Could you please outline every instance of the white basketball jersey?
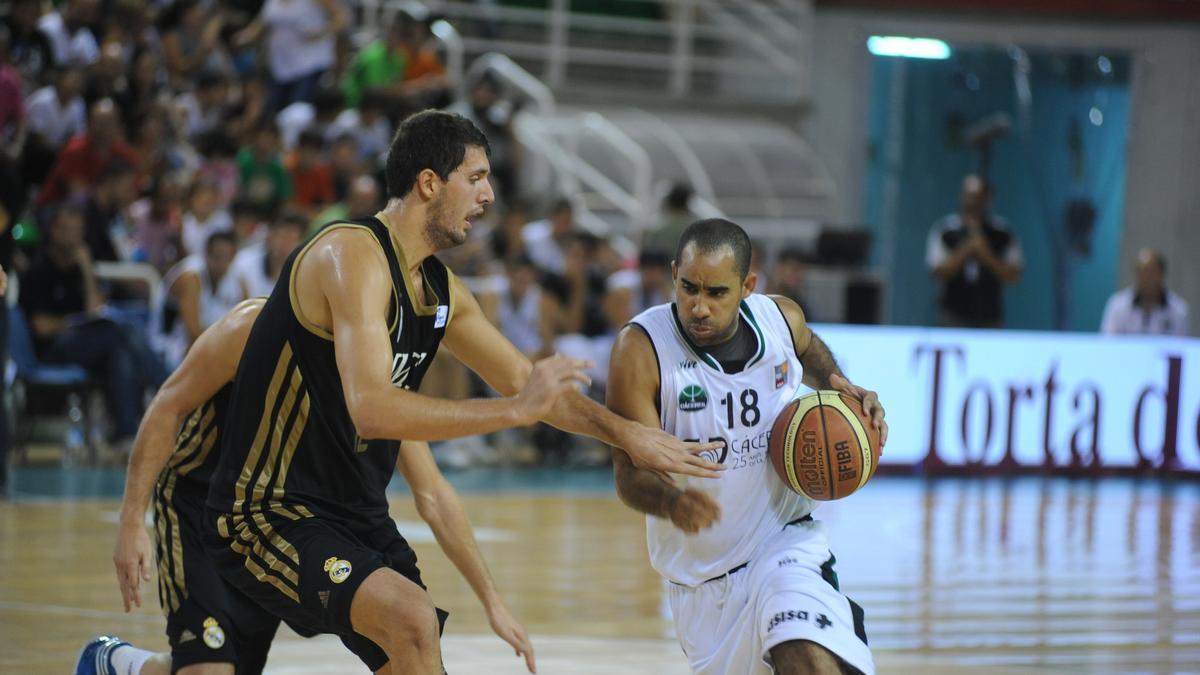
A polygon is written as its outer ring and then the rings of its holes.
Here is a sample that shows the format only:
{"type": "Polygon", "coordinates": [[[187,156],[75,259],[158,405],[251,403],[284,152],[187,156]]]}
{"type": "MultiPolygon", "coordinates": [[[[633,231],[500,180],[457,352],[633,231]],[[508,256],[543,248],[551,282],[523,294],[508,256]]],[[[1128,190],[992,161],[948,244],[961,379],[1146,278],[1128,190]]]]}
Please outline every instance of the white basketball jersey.
{"type": "Polygon", "coordinates": [[[767,296],[754,293],[741,303],[741,315],[755,332],[759,348],[740,373],[725,373],[715,359],[690,345],[671,304],[658,305],[639,314],[631,321],[645,330],[651,339],[658,362],[660,380],[660,420],[663,429],[683,440],[724,440],[725,448],[705,455],[727,467],[719,479],[675,477],[678,485],[706,492],[721,506],[721,517],[711,528],[688,536],[666,519],[647,516],[647,535],[651,565],[662,575],[677,583],[694,586],[749,561],[757,549],[788,523],[811,512],[814,503],[790,491],[774,472],[768,454],[768,441],[775,418],[792,399],[802,376],[802,367],[797,356],[789,328],[779,307],[767,296]]]}

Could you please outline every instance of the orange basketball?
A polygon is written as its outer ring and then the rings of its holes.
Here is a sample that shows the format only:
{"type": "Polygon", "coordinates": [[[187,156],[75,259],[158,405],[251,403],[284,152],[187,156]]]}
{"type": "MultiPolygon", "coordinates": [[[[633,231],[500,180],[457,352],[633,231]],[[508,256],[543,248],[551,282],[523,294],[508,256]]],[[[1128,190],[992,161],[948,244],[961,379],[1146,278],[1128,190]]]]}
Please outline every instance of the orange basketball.
{"type": "Polygon", "coordinates": [[[788,404],[775,420],[769,441],[769,455],[777,474],[792,490],[814,500],[825,501],[842,499],[864,486],[876,469],[880,453],[880,438],[869,417],[865,415],[858,400],[835,391],[815,391],[788,404]]]}

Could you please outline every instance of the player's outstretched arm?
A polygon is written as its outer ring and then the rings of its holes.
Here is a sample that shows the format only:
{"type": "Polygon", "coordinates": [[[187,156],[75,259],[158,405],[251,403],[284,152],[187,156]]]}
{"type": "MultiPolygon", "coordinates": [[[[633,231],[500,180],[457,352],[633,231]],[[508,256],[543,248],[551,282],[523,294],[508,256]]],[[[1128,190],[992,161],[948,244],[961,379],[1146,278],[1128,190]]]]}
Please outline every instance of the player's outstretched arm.
{"type": "Polygon", "coordinates": [[[881,445],[886,443],[888,427],[884,419],[885,412],[875,392],[849,382],[842,372],[829,348],[808,326],[803,312],[799,305],[789,298],[774,295],[770,298],[778,305],[790,328],[797,355],[803,367],[802,383],[814,389],[831,389],[843,392],[862,402],[864,412],[871,416],[874,425],[880,433],[881,445]]]}
{"type": "Polygon", "coordinates": [[[536,672],[534,651],[525,629],[512,615],[496,589],[494,581],[480,551],[467,515],[456,491],[445,479],[436,465],[427,443],[419,441],[407,441],[401,444],[398,467],[412,491],[418,513],[430,527],[440,547],[467,581],[483,605],[493,630],[513,647],[518,656],[523,656],[530,673],[536,672]]]}
{"type": "Polygon", "coordinates": [[[153,555],[144,522],[151,492],[163,468],[176,451],[175,438],[186,415],[200,406],[234,378],[240,357],[252,326],[264,302],[261,298],[242,302],[218,322],[201,334],[181,364],[168,378],[152,400],[142,419],[130,456],[120,516],[120,525],[113,558],[126,612],[133,605],[141,606],[139,580],[149,581],[153,555]]]}
{"type": "MultiPolygon", "coordinates": [[[[541,420],[565,431],[591,437],[626,451],[634,465],[664,474],[673,473],[710,478],[717,477],[724,466],[699,458],[696,454],[720,446],[713,443],[685,443],[662,431],[656,422],[649,426],[633,422],[614,414],[571,387],[556,399],[553,406],[541,420]]],[[[442,344],[459,360],[504,396],[510,395],[524,388],[532,367],[529,361],[484,315],[465,283],[454,276],[455,309],[442,344]]]]}
{"type": "MultiPolygon", "coordinates": [[[[691,534],[708,527],[720,517],[720,507],[701,491],[679,488],[667,479],[653,472],[635,467],[625,452],[614,447],[614,474],[618,495],[625,504],[640,512],[669,519],[684,532],[691,534]]],[[[607,405],[614,413],[647,426],[660,424],[656,404],[658,396],[658,369],[648,337],[638,328],[626,326],[618,336],[613,348],[607,392],[607,405]]]]}
{"type": "Polygon", "coordinates": [[[581,361],[560,357],[540,362],[538,371],[530,375],[529,384],[518,395],[507,398],[457,401],[427,397],[392,385],[392,347],[387,324],[388,308],[392,298],[392,285],[383,253],[370,233],[352,229],[335,230],[317,240],[298,262],[294,290],[294,310],[333,335],[337,366],[347,407],[358,433],[366,439],[437,440],[488,433],[515,426],[531,424],[546,414],[555,400],[578,382],[588,382],[581,361]]]}

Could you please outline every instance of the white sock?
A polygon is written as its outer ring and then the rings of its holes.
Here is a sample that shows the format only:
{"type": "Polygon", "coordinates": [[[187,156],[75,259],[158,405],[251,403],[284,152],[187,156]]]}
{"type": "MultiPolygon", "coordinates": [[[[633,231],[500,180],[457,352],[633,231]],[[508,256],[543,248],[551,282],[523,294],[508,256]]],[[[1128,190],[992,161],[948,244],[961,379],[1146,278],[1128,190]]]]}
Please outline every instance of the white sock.
{"type": "Polygon", "coordinates": [[[156,653],[136,648],[131,645],[124,645],[112,651],[109,656],[109,660],[117,675],[139,675],[141,669],[145,662],[155,655],[156,653]]]}

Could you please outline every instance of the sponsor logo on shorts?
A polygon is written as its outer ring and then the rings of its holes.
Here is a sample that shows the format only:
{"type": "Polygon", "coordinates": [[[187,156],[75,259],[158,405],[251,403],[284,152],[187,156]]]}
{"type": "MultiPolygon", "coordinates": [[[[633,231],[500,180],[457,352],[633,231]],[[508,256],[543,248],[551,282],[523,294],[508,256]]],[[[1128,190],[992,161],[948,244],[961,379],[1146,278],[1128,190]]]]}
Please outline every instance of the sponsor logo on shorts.
{"type": "Polygon", "coordinates": [[[693,384],[685,387],[680,393],[678,399],[678,405],[680,410],[686,412],[692,412],[702,410],[707,406],[708,399],[706,391],[698,385],[693,384]]]}
{"type": "Polygon", "coordinates": [[[219,649],[225,644],[225,635],[223,630],[216,619],[212,617],[209,617],[204,620],[203,641],[210,649],[219,649]]]}
{"type": "Polygon", "coordinates": [[[786,622],[799,621],[808,621],[809,613],[803,610],[790,610],[777,613],[772,617],[767,628],[768,632],[772,631],[779,625],[786,622]]]}
{"type": "Polygon", "coordinates": [[[185,643],[190,641],[194,641],[197,637],[193,632],[188,629],[184,629],[181,633],[179,643],[185,643]]]}
{"type": "Polygon", "coordinates": [[[778,561],[778,566],[781,567],[790,566],[799,564],[799,560],[789,556],[783,558],[778,561]]]}
{"type": "Polygon", "coordinates": [[[339,584],[345,581],[350,575],[352,571],[352,567],[350,562],[333,556],[326,560],[324,564],[324,569],[329,575],[331,580],[335,583],[339,584]]]}
{"type": "MultiPolygon", "coordinates": [[[[777,613],[769,621],[767,631],[769,632],[773,630],[781,624],[796,621],[802,621],[806,622],[810,620],[810,612],[803,610],[791,610],[777,613]]],[[[816,626],[823,631],[834,623],[823,613],[817,613],[811,619],[816,626]]]]}
{"type": "Polygon", "coordinates": [[[327,608],[330,595],[330,591],[323,590],[318,592],[318,598],[323,608],[327,608]]]}

